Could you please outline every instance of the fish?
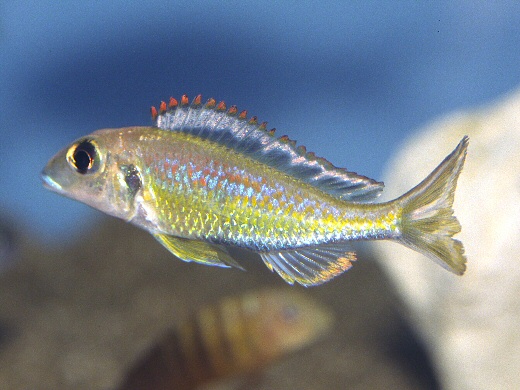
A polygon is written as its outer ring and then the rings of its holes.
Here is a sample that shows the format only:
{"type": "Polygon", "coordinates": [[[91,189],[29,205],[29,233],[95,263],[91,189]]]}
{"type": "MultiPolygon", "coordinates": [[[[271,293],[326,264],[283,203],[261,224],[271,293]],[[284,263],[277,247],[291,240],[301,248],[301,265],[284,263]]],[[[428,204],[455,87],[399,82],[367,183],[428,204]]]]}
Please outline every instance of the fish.
{"type": "Polygon", "coordinates": [[[193,313],[176,327],[165,333],[153,347],[143,353],[130,367],[118,390],[142,389],[192,389],[204,384],[240,375],[253,375],[280,358],[310,345],[330,332],[334,323],[333,313],[301,291],[287,288],[265,288],[248,292],[241,295],[225,298],[216,304],[206,306],[193,313]]]}
{"type": "Polygon", "coordinates": [[[454,274],[462,275],[467,267],[463,244],[453,237],[462,228],[452,209],[457,181],[465,161],[469,140],[466,135],[451,153],[418,185],[398,198],[388,202],[374,203],[383,190],[383,183],[336,166],[285,136],[278,137],[254,116],[248,119],[246,112],[211,98],[203,105],[200,94],[191,101],[185,94],[179,101],[173,98],[150,109],[155,125],[98,130],[75,141],[52,157],[41,173],[44,187],[147,230],[167,249],[181,260],[215,266],[244,268],[228,253],[228,247],[239,247],[258,253],[267,267],[276,272],[288,283],[312,286],[324,283],[351,268],[357,257],[351,243],[361,240],[392,240],[426,255],[454,274]]]}

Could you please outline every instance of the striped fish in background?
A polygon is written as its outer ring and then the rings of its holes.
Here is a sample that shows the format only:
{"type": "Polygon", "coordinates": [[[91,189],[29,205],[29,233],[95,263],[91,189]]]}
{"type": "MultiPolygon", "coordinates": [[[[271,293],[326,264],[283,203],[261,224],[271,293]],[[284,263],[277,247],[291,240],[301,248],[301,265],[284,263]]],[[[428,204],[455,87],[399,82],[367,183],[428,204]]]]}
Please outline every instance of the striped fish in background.
{"type": "Polygon", "coordinates": [[[224,299],[217,304],[203,308],[194,314],[177,328],[166,335],[132,367],[119,390],[140,389],[193,389],[203,384],[242,374],[250,374],[257,373],[267,365],[286,354],[297,350],[310,344],[332,329],[333,314],[315,302],[305,294],[292,289],[266,289],[258,291],[250,292],[241,296],[224,299]]]}

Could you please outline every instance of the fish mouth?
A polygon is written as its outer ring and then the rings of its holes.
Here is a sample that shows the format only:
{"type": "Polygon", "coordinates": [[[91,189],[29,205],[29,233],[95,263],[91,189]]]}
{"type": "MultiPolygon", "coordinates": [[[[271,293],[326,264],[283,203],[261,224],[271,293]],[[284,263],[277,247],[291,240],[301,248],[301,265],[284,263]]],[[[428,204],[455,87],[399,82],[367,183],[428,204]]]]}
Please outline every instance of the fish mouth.
{"type": "Polygon", "coordinates": [[[41,178],[43,182],[44,187],[53,191],[58,192],[63,192],[62,186],[49,176],[46,172],[46,170],[43,170],[40,175],[41,178]]]}

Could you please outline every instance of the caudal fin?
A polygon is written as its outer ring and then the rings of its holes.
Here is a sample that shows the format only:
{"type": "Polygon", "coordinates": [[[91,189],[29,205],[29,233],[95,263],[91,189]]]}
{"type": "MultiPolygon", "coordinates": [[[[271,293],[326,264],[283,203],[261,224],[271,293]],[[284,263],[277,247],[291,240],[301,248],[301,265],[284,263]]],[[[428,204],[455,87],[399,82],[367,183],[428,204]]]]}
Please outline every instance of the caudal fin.
{"type": "Polygon", "coordinates": [[[469,139],[466,135],[460,142],[454,151],[425,179],[418,185],[395,201],[401,204],[402,211],[401,234],[400,241],[405,245],[424,254],[455,274],[462,275],[466,268],[466,261],[463,244],[452,237],[461,231],[461,225],[454,215],[452,208],[457,180],[464,164],[469,139]]]}

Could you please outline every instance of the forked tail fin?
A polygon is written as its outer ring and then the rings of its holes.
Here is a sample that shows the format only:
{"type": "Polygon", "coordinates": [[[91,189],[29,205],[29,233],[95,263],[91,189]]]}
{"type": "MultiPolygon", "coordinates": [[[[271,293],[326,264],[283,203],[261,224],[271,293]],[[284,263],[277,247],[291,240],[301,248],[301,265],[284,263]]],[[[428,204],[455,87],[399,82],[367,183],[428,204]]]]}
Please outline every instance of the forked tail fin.
{"type": "Polygon", "coordinates": [[[405,245],[431,258],[445,268],[458,275],[462,275],[466,268],[466,259],[464,255],[464,248],[461,242],[452,237],[461,231],[461,225],[453,213],[452,207],[457,180],[464,164],[469,139],[466,135],[460,142],[454,151],[425,179],[418,185],[407,193],[396,200],[402,208],[401,233],[400,241],[405,245]]]}

